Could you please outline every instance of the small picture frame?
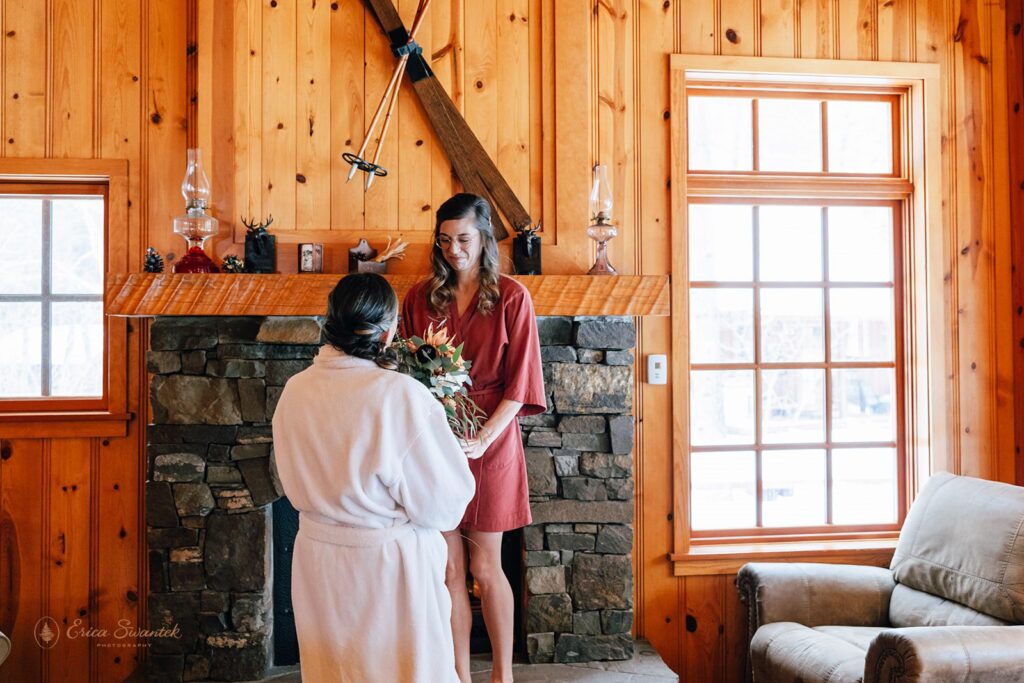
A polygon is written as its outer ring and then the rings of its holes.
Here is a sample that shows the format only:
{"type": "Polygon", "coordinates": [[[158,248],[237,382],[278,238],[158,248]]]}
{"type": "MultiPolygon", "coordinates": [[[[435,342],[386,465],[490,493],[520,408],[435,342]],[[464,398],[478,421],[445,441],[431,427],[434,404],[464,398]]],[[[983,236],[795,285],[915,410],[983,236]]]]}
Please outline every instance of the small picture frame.
{"type": "Polygon", "coordinates": [[[323,273],[323,245],[319,243],[300,243],[298,246],[298,271],[301,273],[323,273]]]}

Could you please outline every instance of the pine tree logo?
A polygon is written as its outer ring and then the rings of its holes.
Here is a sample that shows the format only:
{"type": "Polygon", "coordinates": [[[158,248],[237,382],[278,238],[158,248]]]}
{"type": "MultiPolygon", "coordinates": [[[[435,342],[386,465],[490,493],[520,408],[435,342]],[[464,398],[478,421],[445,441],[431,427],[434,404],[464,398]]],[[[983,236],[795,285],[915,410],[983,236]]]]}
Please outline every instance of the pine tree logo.
{"type": "Polygon", "coordinates": [[[48,616],[43,616],[37,623],[34,630],[35,638],[38,646],[43,649],[50,649],[54,647],[59,639],[60,635],[60,630],[56,621],[52,618],[48,616]]]}

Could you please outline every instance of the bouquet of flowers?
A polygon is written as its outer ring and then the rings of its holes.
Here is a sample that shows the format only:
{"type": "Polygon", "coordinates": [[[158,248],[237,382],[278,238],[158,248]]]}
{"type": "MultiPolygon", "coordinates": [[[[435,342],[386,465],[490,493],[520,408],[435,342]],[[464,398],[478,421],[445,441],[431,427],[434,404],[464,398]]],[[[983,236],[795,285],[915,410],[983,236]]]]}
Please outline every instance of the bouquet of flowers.
{"type": "Polygon", "coordinates": [[[443,405],[450,427],[457,438],[464,441],[475,439],[485,414],[468,396],[467,386],[472,384],[469,372],[472,363],[462,356],[463,344],[455,346],[445,327],[434,330],[432,323],[422,337],[414,336],[408,339],[396,338],[391,347],[398,357],[399,370],[424,384],[443,405]]]}

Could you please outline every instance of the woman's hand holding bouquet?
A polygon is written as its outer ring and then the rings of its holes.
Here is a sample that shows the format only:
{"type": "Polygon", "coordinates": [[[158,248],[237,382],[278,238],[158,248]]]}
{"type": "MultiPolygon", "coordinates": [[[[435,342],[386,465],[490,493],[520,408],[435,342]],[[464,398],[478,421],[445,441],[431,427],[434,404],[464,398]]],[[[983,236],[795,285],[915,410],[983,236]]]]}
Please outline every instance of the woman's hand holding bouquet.
{"type": "Polygon", "coordinates": [[[445,327],[434,330],[432,323],[422,337],[414,336],[408,339],[396,338],[391,347],[398,358],[399,370],[424,384],[441,403],[446,413],[450,427],[471,457],[480,457],[484,449],[479,447],[481,420],[486,416],[469,397],[467,387],[473,385],[469,373],[471,362],[462,356],[463,344],[455,346],[445,327]]]}

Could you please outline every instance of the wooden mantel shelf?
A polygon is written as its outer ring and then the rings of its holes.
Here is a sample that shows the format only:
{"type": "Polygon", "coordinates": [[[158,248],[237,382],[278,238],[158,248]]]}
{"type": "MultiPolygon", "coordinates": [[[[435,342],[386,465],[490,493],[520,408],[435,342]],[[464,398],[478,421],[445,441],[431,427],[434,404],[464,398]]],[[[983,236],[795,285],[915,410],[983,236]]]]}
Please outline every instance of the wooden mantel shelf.
{"type": "MultiPolygon", "coordinates": [[[[133,273],[109,276],[105,296],[107,313],[118,316],[304,316],[325,314],[328,295],[342,275],[335,274],[309,274],[295,275],[273,274],[204,274],[133,273]]],[[[537,315],[603,315],[666,316],[670,314],[668,276],[622,276],[542,275],[515,277],[530,290],[537,315]]],[[[421,278],[413,275],[386,275],[401,300],[409,288],[421,278]]]]}

